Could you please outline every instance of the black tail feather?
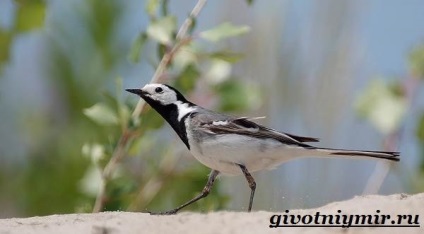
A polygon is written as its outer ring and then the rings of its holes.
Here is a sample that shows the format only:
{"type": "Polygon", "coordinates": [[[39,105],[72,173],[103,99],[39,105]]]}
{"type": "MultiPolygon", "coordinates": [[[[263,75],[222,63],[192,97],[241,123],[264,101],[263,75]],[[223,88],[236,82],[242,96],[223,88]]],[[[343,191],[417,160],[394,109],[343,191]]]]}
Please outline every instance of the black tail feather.
{"type": "Polygon", "coordinates": [[[351,156],[362,156],[388,160],[395,161],[400,161],[400,153],[398,152],[377,151],[366,151],[352,150],[348,150],[328,149],[323,149],[325,150],[329,150],[331,155],[351,156]]]}

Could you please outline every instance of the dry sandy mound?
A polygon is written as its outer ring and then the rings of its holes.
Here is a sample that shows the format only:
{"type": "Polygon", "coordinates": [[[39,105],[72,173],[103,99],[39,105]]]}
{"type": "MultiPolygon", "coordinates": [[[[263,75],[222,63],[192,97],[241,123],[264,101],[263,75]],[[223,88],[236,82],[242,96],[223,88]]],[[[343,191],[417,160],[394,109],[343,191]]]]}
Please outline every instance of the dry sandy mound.
{"type": "Polygon", "coordinates": [[[358,197],[345,201],[332,203],[319,208],[306,210],[291,210],[287,213],[283,211],[275,213],[262,211],[249,213],[241,212],[214,212],[206,214],[192,213],[183,213],[171,216],[154,216],[142,213],[116,212],[107,212],[95,214],[77,214],[55,215],[41,217],[0,219],[0,234],[13,233],[25,233],[72,234],[77,233],[86,234],[110,234],[121,233],[125,234],[138,233],[256,233],[364,233],[424,233],[424,194],[408,195],[402,194],[386,196],[377,196],[377,195],[358,197]],[[299,225],[306,223],[310,225],[322,225],[324,221],[328,226],[331,220],[333,227],[286,227],[285,221],[289,223],[292,217],[287,215],[294,215],[292,220],[299,225]],[[270,228],[271,220],[282,227],[270,228]],[[393,226],[383,227],[377,227],[376,223],[393,226]],[[371,227],[352,227],[357,224],[371,227]]]}

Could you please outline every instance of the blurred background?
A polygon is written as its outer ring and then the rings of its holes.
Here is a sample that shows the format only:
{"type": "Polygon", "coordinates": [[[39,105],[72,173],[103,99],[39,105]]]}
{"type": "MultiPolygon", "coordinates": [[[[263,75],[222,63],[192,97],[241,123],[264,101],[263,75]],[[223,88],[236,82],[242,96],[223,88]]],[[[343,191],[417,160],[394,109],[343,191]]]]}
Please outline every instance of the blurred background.
{"type": "MultiPolygon", "coordinates": [[[[194,102],[208,108],[242,116],[267,116],[260,123],[285,132],[321,138],[319,146],[354,149],[401,151],[401,163],[387,163],[370,160],[320,159],[308,158],[289,162],[274,170],[254,173],[257,184],[254,209],[272,211],[315,207],[365,194],[417,193],[424,191],[424,17],[424,3],[418,0],[394,1],[375,0],[345,1],[330,0],[310,1],[276,1],[217,0],[207,2],[189,33],[189,42],[179,48],[162,80],[177,87],[194,102]]],[[[138,117],[130,117],[139,99],[122,90],[141,87],[150,81],[161,58],[176,43],[175,35],[197,1],[137,0],[83,0],[61,1],[25,0],[0,0],[0,218],[78,212],[91,212],[101,189],[100,210],[123,210],[134,211],[171,209],[196,195],[204,187],[209,170],[194,159],[170,127],[149,107],[138,117]],[[102,172],[119,145],[124,149],[124,155],[109,178],[102,178],[102,172]],[[130,140],[123,146],[119,137],[128,133],[130,140]]],[[[243,176],[219,178],[211,195],[188,209],[203,212],[220,209],[246,210],[250,191],[243,176]]]]}

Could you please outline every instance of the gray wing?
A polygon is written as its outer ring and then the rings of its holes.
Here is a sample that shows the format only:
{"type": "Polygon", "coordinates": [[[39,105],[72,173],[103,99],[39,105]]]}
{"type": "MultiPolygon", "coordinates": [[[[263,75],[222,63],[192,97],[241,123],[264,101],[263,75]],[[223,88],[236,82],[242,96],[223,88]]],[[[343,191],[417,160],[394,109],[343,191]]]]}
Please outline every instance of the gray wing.
{"type": "Polygon", "coordinates": [[[303,143],[304,142],[315,142],[320,141],[316,138],[299,136],[276,131],[276,130],[262,126],[251,121],[249,121],[247,117],[237,118],[212,112],[207,113],[196,113],[196,115],[192,116],[193,123],[196,123],[197,127],[197,130],[203,131],[207,133],[220,134],[236,134],[245,135],[253,137],[265,139],[268,138],[274,139],[284,144],[296,145],[309,148],[314,147],[303,143]]]}

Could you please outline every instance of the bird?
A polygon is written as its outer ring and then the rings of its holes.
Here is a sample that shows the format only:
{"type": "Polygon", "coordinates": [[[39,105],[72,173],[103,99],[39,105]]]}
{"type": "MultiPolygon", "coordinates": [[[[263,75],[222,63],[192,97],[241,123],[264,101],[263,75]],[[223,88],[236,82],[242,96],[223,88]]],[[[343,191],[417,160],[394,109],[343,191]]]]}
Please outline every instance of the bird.
{"type": "Polygon", "coordinates": [[[202,191],[192,199],[172,210],[160,212],[149,212],[150,214],[167,215],[175,214],[182,209],[209,195],[216,178],[219,174],[230,175],[244,175],[250,188],[250,197],[248,207],[248,213],[252,210],[253,200],[256,188],[256,183],[251,173],[262,170],[273,169],[285,162],[303,157],[334,157],[357,158],[370,158],[394,161],[399,161],[400,153],[396,152],[353,150],[314,147],[308,142],[318,142],[319,138],[301,136],[283,132],[255,123],[253,118],[232,116],[206,109],[189,101],[175,88],[167,84],[153,83],[145,85],[142,89],[126,89],[126,91],[138,95],[165,119],[177,134],[193,156],[201,163],[211,169],[207,182],[202,191]]]}

